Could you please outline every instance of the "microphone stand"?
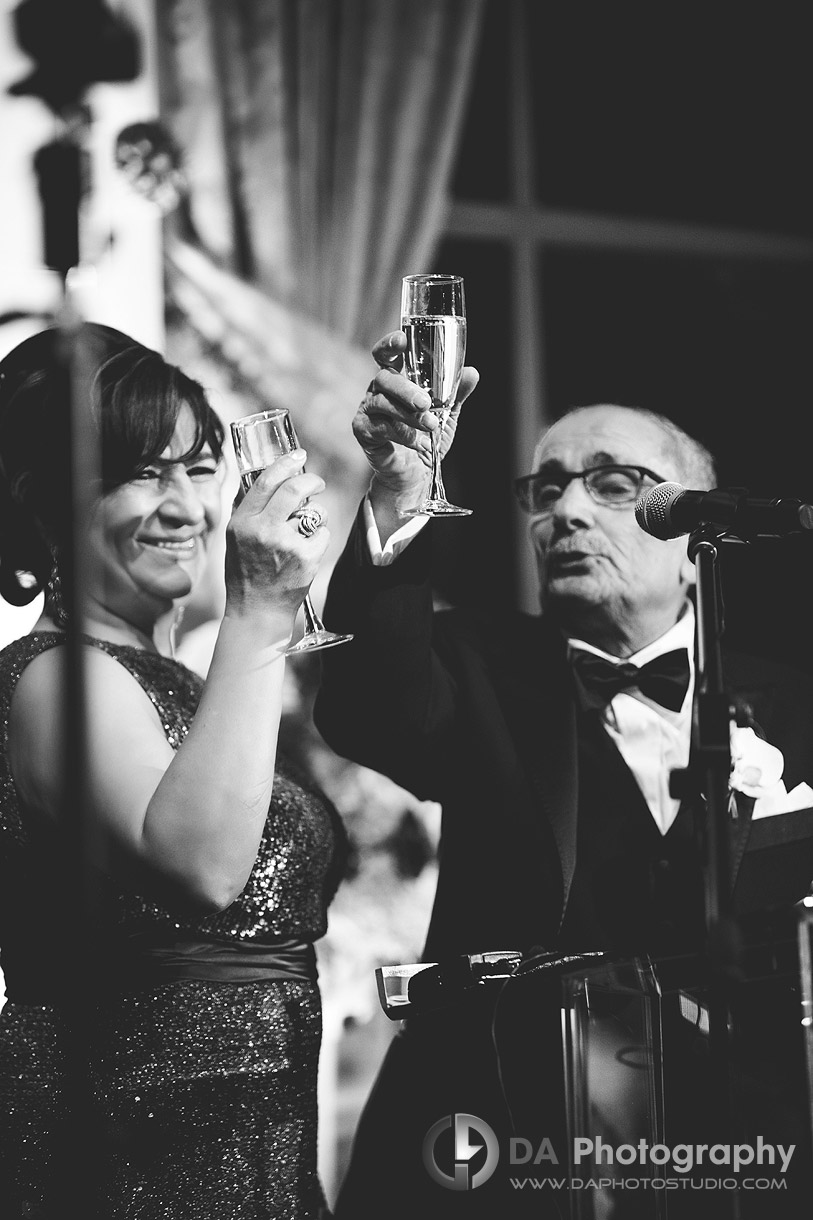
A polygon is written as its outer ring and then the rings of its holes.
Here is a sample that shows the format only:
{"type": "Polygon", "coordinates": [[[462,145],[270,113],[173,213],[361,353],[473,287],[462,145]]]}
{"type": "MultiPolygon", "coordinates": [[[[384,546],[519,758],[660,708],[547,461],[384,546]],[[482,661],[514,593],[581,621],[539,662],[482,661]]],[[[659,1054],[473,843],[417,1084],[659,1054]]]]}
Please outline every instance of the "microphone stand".
{"type": "MultiPolygon", "coordinates": [[[[734,1124],[731,1066],[732,1034],[731,991],[741,975],[741,932],[734,917],[731,890],[731,846],[729,800],[731,707],[723,682],[720,641],[724,628],[723,602],[718,562],[718,545],[721,540],[720,528],[703,522],[689,535],[688,554],[696,568],[696,677],[693,712],[690,776],[699,811],[705,804],[705,815],[697,813],[697,826],[705,869],[706,966],[709,972],[709,1040],[714,1118],[719,1127],[719,1141],[726,1142],[734,1124]]],[[[739,1192],[725,1192],[732,1220],[740,1217],[739,1192]]]]}

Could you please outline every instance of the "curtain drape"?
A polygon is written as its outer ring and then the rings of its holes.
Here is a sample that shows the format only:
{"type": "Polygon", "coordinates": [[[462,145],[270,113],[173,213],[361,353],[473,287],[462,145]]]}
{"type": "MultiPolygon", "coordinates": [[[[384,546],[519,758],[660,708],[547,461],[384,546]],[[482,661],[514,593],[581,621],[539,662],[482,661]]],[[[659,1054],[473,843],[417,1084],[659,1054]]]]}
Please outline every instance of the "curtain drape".
{"type": "Polygon", "coordinates": [[[398,288],[401,275],[429,268],[438,237],[481,25],[483,0],[160,0],[157,9],[162,114],[182,151],[189,190],[189,214],[196,243],[224,268],[364,349],[398,321],[398,288]]]}

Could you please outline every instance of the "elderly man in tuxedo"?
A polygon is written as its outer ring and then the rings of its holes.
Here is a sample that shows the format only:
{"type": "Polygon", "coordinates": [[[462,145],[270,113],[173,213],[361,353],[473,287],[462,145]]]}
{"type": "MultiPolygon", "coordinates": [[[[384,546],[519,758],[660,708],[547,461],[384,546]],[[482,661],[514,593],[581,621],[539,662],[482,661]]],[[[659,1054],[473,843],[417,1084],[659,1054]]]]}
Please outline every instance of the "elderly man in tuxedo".
{"type": "MultiPolygon", "coordinates": [[[[695,666],[694,566],[684,537],[663,541],[648,535],[636,522],[635,501],[662,480],[702,489],[715,487],[715,464],[706,449],[668,419],[646,410],[606,404],[575,408],[544,431],[530,470],[516,485],[538,564],[541,613],[492,619],[469,608],[434,609],[428,569],[433,532],[445,525],[403,516],[426,494],[430,430],[439,426],[426,395],[402,371],[404,336],[398,331],[378,342],[373,354],[379,367],[354,420],[354,432],[373,470],[370,487],[332,578],[324,616],[333,629],[355,633],[354,645],[325,653],[314,719],[331,748],[443,806],[438,885],[423,957],[429,963],[492,949],[670,955],[702,953],[705,933],[703,870],[694,801],[671,794],[670,773],[689,764],[695,666]]],[[[508,1217],[544,1207],[511,1188],[505,1155],[493,1176],[476,1190],[453,1191],[431,1179],[424,1161],[424,1137],[443,1115],[471,1114],[489,1122],[505,1149],[518,1113],[533,1107],[534,1095],[514,1107],[494,1044],[494,991],[485,986],[457,1004],[410,1018],[393,1041],[359,1125],[352,1162],[336,1209],[340,1220],[378,1214],[393,1217],[508,1217]]],[[[809,682],[760,658],[726,657],[725,682],[739,713],[784,754],[784,783],[796,785],[812,774],[813,712],[809,682]]],[[[468,367],[441,443],[449,450],[461,405],[477,384],[477,372],[468,367]]],[[[558,1036],[548,1014],[539,1020],[539,1035],[558,1036]]]]}

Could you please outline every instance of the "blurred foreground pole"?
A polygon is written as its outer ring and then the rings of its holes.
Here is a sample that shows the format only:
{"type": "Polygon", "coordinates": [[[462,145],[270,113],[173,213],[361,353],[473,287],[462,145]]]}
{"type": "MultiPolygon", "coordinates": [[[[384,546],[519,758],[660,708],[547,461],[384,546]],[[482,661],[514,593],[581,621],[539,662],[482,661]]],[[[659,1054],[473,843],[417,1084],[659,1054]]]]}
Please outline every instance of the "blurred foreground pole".
{"type": "Polygon", "coordinates": [[[84,94],[93,83],[133,81],[141,68],[136,32],[100,0],[24,0],[13,13],[17,44],[33,60],[32,74],[10,88],[11,95],[40,97],[57,119],[54,139],[38,150],[33,161],[42,207],[44,263],[61,277],[61,300],[51,324],[58,330],[57,369],[69,418],[68,475],[71,521],[68,543],[59,554],[59,576],[68,623],[64,750],[60,834],[63,922],[59,993],[66,1020],[66,1083],[54,1174],[65,1214],[103,1220],[109,1155],[94,1099],[91,1066],[93,996],[104,964],[93,951],[92,930],[98,898],[85,816],[87,771],[86,711],[81,638],[84,626],[83,596],[91,557],[85,546],[94,490],[100,486],[100,445],[88,408],[94,361],[82,332],[82,320],[70,294],[70,274],[80,263],[80,209],[89,191],[87,147],[91,118],[84,94]]]}

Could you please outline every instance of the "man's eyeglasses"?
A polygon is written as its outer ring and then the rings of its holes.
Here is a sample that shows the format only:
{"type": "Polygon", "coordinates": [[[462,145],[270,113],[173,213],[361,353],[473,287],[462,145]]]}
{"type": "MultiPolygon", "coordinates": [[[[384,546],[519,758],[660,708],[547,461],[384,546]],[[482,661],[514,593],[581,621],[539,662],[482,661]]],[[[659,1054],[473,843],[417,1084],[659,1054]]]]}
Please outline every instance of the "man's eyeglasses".
{"type": "Polygon", "coordinates": [[[640,494],[644,480],[649,479],[656,483],[666,482],[663,477],[644,467],[624,465],[601,465],[578,472],[542,472],[524,476],[515,480],[514,489],[520,505],[527,513],[535,515],[546,515],[553,512],[556,504],[570,482],[575,479],[582,479],[589,495],[596,502],[607,507],[624,507],[635,502],[640,494]]]}

